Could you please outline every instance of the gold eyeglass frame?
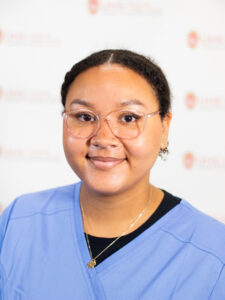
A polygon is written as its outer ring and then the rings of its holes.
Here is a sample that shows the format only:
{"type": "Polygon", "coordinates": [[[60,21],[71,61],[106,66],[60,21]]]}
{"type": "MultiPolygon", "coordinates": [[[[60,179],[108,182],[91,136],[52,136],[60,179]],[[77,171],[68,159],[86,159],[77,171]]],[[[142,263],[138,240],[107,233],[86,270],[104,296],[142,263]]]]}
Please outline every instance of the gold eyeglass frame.
{"type": "Polygon", "coordinates": [[[65,120],[66,127],[67,129],[74,138],[81,139],[88,139],[94,136],[98,131],[101,125],[101,120],[105,119],[112,133],[117,137],[123,139],[133,139],[140,135],[144,130],[147,118],[150,118],[156,115],[161,111],[158,110],[150,113],[144,114],[143,112],[137,111],[128,110],[124,109],[120,110],[114,110],[110,112],[105,116],[101,116],[98,114],[90,110],[86,109],[77,109],[79,110],[64,111],[62,115],[64,120],[65,120]],[[128,111],[135,114],[135,113],[141,117],[144,118],[144,124],[137,134],[136,136],[130,138],[122,137],[116,134],[114,131],[110,122],[109,115],[113,113],[114,112],[128,112],[128,111]],[[96,128],[93,133],[86,137],[75,136],[70,129],[68,125],[68,116],[74,112],[76,111],[80,111],[89,112],[94,115],[95,115],[97,120],[97,124],[96,128]]]}

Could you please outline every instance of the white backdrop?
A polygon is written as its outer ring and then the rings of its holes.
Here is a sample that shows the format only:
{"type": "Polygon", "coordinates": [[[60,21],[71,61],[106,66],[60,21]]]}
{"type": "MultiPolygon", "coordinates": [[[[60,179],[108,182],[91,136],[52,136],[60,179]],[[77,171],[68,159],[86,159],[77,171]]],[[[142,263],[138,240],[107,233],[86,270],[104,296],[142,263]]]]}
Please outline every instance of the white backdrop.
{"type": "Polygon", "coordinates": [[[173,96],[173,120],[170,133],[170,154],[167,162],[158,161],[151,174],[152,183],[174,194],[184,198],[198,208],[225,223],[224,177],[225,173],[225,142],[224,138],[225,112],[225,0],[111,0],[46,0],[0,0],[0,203],[2,208],[8,205],[17,195],[79,181],[66,162],[62,147],[62,123],[60,98],[59,94],[64,75],[74,63],[94,51],[106,48],[127,48],[152,57],[163,69],[169,81],[173,96]]]}

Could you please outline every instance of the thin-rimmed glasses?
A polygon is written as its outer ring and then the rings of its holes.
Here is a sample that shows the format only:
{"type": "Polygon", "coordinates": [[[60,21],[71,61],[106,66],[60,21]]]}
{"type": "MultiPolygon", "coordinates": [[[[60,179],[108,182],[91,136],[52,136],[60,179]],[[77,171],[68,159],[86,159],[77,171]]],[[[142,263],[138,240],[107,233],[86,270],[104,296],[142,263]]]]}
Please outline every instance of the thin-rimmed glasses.
{"type": "Polygon", "coordinates": [[[105,116],[101,116],[94,112],[90,110],[84,109],[75,109],[68,112],[64,112],[63,115],[67,128],[73,137],[83,139],[90,138],[96,134],[100,126],[102,120],[104,119],[115,136],[119,138],[126,139],[132,139],[138,136],[143,132],[147,118],[153,117],[159,113],[159,110],[151,113],[145,114],[142,112],[131,110],[116,110],[109,113],[105,116]]]}

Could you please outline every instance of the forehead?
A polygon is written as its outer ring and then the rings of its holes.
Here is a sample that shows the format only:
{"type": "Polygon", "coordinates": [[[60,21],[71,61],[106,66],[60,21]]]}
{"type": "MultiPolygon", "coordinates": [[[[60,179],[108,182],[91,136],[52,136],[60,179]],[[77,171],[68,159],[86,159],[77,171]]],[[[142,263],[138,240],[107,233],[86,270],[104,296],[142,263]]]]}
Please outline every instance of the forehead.
{"type": "MultiPolygon", "coordinates": [[[[70,86],[66,99],[66,106],[67,108],[77,99],[86,101],[96,108],[110,108],[118,106],[125,102],[130,103],[129,105],[138,105],[138,102],[148,109],[157,108],[158,102],[154,91],[151,86],[147,81],[147,80],[137,73],[130,69],[117,64],[104,64],[104,65],[93,67],[79,74],[70,86]]],[[[82,105],[77,103],[72,105],[82,105]]]]}

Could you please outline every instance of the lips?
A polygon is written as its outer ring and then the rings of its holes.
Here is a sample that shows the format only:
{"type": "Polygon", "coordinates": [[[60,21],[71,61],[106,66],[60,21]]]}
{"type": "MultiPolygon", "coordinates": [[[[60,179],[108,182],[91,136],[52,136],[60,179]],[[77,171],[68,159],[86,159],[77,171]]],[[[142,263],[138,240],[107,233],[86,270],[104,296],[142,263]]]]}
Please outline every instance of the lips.
{"type": "Polygon", "coordinates": [[[99,169],[106,170],[113,168],[118,165],[122,163],[127,159],[125,158],[121,158],[109,157],[95,156],[91,156],[87,155],[86,157],[90,162],[93,166],[99,169]]]}

